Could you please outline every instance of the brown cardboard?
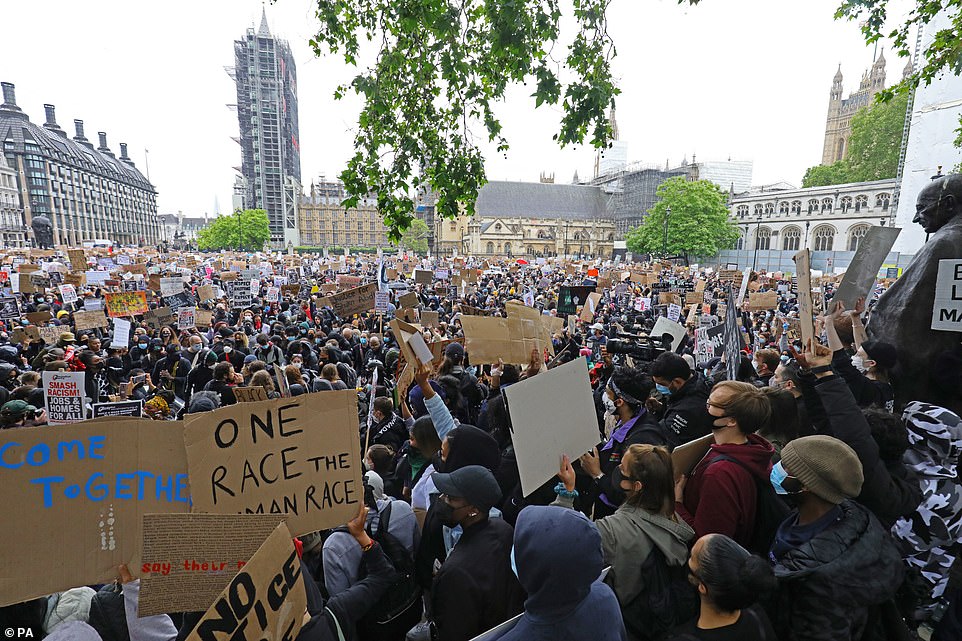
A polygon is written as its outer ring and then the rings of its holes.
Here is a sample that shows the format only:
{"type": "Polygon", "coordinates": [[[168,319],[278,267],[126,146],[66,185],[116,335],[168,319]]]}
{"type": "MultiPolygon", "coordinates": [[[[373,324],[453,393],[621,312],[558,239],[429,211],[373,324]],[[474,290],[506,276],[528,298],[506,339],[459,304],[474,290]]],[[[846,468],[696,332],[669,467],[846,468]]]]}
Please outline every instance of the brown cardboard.
{"type": "Polygon", "coordinates": [[[360,445],[357,436],[357,391],[351,389],[250,403],[241,403],[202,413],[187,415],[184,432],[191,483],[192,511],[203,513],[288,513],[288,525],[295,536],[343,524],[355,514],[363,497],[360,464],[360,445]]]}
{"type": "Polygon", "coordinates": [[[465,338],[465,350],[469,353],[471,362],[476,364],[489,363],[497,363],[500,357],[505,363],[524,364],[530,362],[532,349],[542,350],[543,345],[539,339],[539,331],[530,323],[518,318],[509,318],[470,316],[462,316],[461,320],[465,338]]]}
{"type": "Polygon", "coordinates": [[[420,303],[417,294],[414,292],[410,292],[403,295],[398,299],[397,307],[402,308],[414,308],[418,307],[420,303]]]}
{"type": "Polygon", "coordinates": [[[141,617],[167,613],[205,611],[212,605],[237,571],[245,566],[278,525],[284,521],[284,515],[147,514],[143,516],[143,543],[140,568],[130,570],[141,577],[137,614],[141,617]]]}
{"type": "Polygon", "coordinates": [[[420,331],[417,327],[399,318],[396,318],[391,321],[390,325],[394,335],[405,361],[410,364],[415,364],[418,362],[415,355],[408,342],[413,335],[420,331]]]}
{"type": "Polygon", "coordinates": [[[678,293],[672,292],[661,292],[658,296],[658,304],[662,304],[666,305],[671,304],[682,305],[681,297],[678,293]]]}
{"type": "Polygon", "coordinates": [[[180,422],[159,422],[129,418],[107,418],[62,425],[0,431],[0,443],[5,464],[0,470],[0,508],[17,527],[0,527],[0,605],[11,604],[82,585],[108,583],[116,578],[118,565],[124,563],[139,569],[141,518],[146,513],[186,512],[189,508],[186,457],[183,444],[183,428],[180,422]],[[34,462],[47,459],[41,466],[26,464],[29,451],[34,462]],[[64,480],[37,481],[59,477],[64,480]]]}
{"type": "Polygon", "coordinates": [[[371,310],[374,306],[374,297],[378,289],[378,283],[369,283],[369,284],[325,297],[325,304],[330,305],[338,316],[345,318],[371,310]]]}
{"type": "Polygon", "coordinates": [[[197,327],[208,327],[211,325],[213,318],[213,312],[207,310],[199,309],[195,309],[195,323],[197,327]]]}
{"type": "Polygon", "coordinates": [[[25,315],[30,323],[38,325],[47,321],[51,319],[52,315],[47,311],[40,311],[36,312],[28,313],[25,315]]]}
{"type": "Polygon", "coordinates": [[[205,301],[214,299],[215,295],[212,285],[200,285],[197,289],[197,295],[199,301],[205,301]]]}
{"type": "Polygon", "coordinates": [[[282,522],[274,531],[218,597],[201,619],[186,641],[207,641],[211,639],[263,639],[267,641],[288,641],[296,638],[305,619],[307,603],[303,571],[288,528],[282,522]]]}
{"type": "Polygon", "coordinates": [[[159,329],[166,325],[171,325],[174,321],[174,316],[172,310],[168,307],[161,307],[147,312],[144,319],[147,324],[155,329],[159,329]]]}
{"type": "Polygon", "coordinates": [[[85,271],[87,268],[87,260],[83,249],[68,249],[67,252],[71,267],[72,270],[77,271],[85,271]]]}
{"type": "Polygon", "coordinates": [[[755,292],[749,293],[749,303],[748,307],[749,311],[765,311],[777,308],[778,300],[777,292],[773,291],[760,293],[755,292]]]}
{"type": "Polygon", "coordinates": [[[437,311],[425,310],[421,310],[420,315],[420,324],[426,328],[439,328],[439,314],[437,311]]]}
{"type": "Polygon", "coordinates": [[[709,434],[679,446],[674,449],[671,454],[673,471],[675,480],[690,473],[698,462],[706,455],[714,441],[714,434],[709,434]]]}
{"type": "Polygon", "coordinates": [[[588,322],[592,321],[596,312],[603,294],[596,292],[590,292],[586,300],[585,304],[582,308],[579,317],[582,321],[588,322]]]}
{"type": "Polygon", "coordinates": [[[108,321],[102,310],[87,311],[79,310],[73,313],[73,317],[74,325],[76,330],[92,329],[104,327],[108,327],[108,321]]]}
{"type": "Polygon", "coordinates": [[[251,387],[237,387],[231,388],[238,402],[251,402],[264,401],[268,400],[266,389],[260,386],[255,386],[251,387]]]}
{"type": "Polygon", "coordinates": [[[703,290],[697,290],[699,291],[686,292],[684,296],[686,305],[697,304],[702,304],[704,301],[704,294],[703,290]]]}
{"type": "Polygon", "coordinates": [[[414,279],[417,284],[429,285],[433,282],[434,278],[434,272],[430,270],[420,270],[416,269],[414,273],[414,279]]]}

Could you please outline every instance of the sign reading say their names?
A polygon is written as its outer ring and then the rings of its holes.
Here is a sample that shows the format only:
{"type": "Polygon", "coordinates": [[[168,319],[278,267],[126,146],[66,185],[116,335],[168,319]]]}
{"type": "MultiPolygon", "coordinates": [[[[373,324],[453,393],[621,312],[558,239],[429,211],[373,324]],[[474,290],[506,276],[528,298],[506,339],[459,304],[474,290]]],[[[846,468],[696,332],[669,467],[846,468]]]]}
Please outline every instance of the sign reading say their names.
{"type": "Polygon", "coordinates": [[[139,567],[141,516],[147,513],[185,512],[190,508],[182,425],[173,421],[159,425],[146,419],[108,418],[57,426],[0,430],[0,510],[18,525],[0,529],[0,605],[16,603],[82,585],[107,583],[115,580],[119,563],[139,567]]]}
{"type": "Polygon", "coordinates": [[[291,539],[292,533],[282,522],[261,546],[247,564],[237,573],[187,637],[187,641],[219,641],[229,639],[264,639],[268,641],[292,641],[299,633],[307,606],[307,600],[302,567],[291,539]]]}
{"type": "Polygon", "coordinates": [[[962,332],[962,259],[945,259],[939,261],[938,271],[933,310],[931,329],[941,331],[949,331],[962,332]]]}
{"type": "Polygon", "coordinates": [[[230,514],[245,513],[288,514],[287,524],[295,536],[344,524],[353,517],[363,496],[360,465],[360,445],[357,436],[357,392],[352,389],[319,394],[309,394],[267,401],[240,403],[208,412],[188,415],[185,421],[185,437],[194,512],[230,514]]]}
{"type": "Polygon", "coordinates": [[[143,546],[140,567],[135,569],[141,577],[138,613],[140,617],[173,612],[206,611],[230,582],[233,575],[243,568],[277,526],[284,519],[282,515],[148,514],[143,516],[143,546]]]}

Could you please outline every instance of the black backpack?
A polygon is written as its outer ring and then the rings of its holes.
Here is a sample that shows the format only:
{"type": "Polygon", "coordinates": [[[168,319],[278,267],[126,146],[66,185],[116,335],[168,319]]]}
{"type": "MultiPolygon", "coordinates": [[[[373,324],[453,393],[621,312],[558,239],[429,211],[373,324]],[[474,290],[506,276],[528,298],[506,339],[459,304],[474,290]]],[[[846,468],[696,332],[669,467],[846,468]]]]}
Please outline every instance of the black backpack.
{"type": "Polygon", "coordinates": [[[696,589],[688,580],[686,565],[670,566],[658,546],[654,546],[642,565],[641,572],[644,582],[644,588],[632,601],[622,607],[623,620],[630,637],[644,641],[654,641],[665,637],[671,629],[691,619],[698,614],[700,602],[696,589]]]}
{"type": "Polygon", "coordinates": [[[721,454],[713,458],[709,466],[719,461],[729,461],[738,465],[748,472],[756,484],[756,511],[753,528],[749,542],[745,547],[748,551],[769,560],[769,554],[779,526],[788,517],[790,510],[786,504],[775,492],[774,488],[768,479],[760,479],[744,463],[733,457],[721,454]]]}
{"type": "MultiPolygon", "coordinates": [[[[398,578],[368,612],[357,623],[358,638],[367,641],[394,641],[404,638],[405,634],[421,620],[422,610],[422,591],[416,580],[414,558],[411,552],[402,544],[400,540],[389,532],[390,519],[392,506],[390,502],[380,515],[377,530],[367,532],[380,546],[398,574],[398,578]]],[[[361,579],[365,571],[362,565],[361,579]]]]}

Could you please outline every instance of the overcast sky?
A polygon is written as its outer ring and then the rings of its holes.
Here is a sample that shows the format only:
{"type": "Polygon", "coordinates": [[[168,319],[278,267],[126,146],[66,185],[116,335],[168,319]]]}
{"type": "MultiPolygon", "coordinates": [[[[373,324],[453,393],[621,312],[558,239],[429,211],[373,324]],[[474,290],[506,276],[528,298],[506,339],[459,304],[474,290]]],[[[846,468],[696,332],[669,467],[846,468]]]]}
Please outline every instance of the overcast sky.
{"type": "MultiPolygon", "coordinates": [[[[664,166],[697,156],[697,160],[754,160],[753,185],[784,180],[798,185],[806,168],[820,161],[830,85],[839,62],[843,67],[845,95],[855,88],[873,56],[854,23],[833,21],[837,0],[705,0],[694,8],[672,0],[613,0],[609,30],[619,50],[613,67],[623,93],[617,98],[617,117],[622,139],[628,141],[629,160],[664,166]]],[[[43,124],[43,103],[55,104],[60,125],[72,135],[74,118],[84,119],[88,139],[96,140],[96,131],[107,131],[109,146],[119,154],[119,142],[127,142],[132,157],[143,172],[148,148],[150,178],[157,188],[160,213],[213,214],[216,200],[222,213],[230,212],[234,169],[240,162],[237,115],[226,106],[236,101],[235,87],[223,67],[233,65],[233,41],[259,22],[262,4],[259,0],[169,0],[165,2],[48,0],[44,2],[4,2],[4,54],[0,59],[0,80],[16,83],[18,103],[35,123],[43,124]]],[[[357,99],[332,100],[333,88],[353,75],[337,58],[316,59],[307,44],[315,25],[310,0],[280,0],[266,9],[272,33],[291,42],[297,64],[302,174],[306,186],[318,175],[336,176],[352,154],[353,132],[359,108],[357,99]]],[[[499,111],[511,148],[507,158],[488,153],[488,179],[537,181],[541,172],[555,173],[557,182],[569,182],[576,169],[583,178],[591,172],[593,152],[589,147],[561,150],[551,139],[560,117],[558,109],[534,109],[530,87],[518,87],[499,111]]],[[[890,84],[899,79],[905,63],[883,44],[890,84]]]]}

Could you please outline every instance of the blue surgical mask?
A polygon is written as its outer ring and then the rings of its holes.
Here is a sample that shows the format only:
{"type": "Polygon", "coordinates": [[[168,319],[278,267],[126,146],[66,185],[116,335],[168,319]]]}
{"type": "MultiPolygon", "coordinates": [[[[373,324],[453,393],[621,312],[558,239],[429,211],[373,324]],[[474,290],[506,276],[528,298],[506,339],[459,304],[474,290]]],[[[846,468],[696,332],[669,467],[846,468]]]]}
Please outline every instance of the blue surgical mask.
{"type": "Polygon", "coordinates": [[[667,397],[672,395],[672,390],[667,386],[656,383],[655,386],[657,391],[663,395],[667,397]]]}
{"type": "Polygon", "coordinates": [[[510,562],[511,568],[515,576],[519,578],[515,555],[515,549],[512,544],[510,555],[510,562]]]}
{"type": "Polygon", "coordinates": [[[784,495],[790,494],[782,485],[783,481],[789,476],[787,472],[780,461],[776,464],[773,467],[770,474],[770,480],[774,489],[777,494],[784,495]]]}
{"type": "Polygon", "coordinates": [[[360,343],[361,345],[365,345],[367,344],[367,340],[365,337],[361,337],[360,339],[360,343]]]}

